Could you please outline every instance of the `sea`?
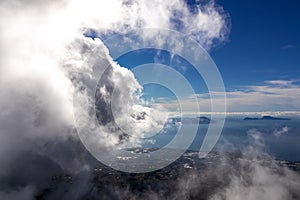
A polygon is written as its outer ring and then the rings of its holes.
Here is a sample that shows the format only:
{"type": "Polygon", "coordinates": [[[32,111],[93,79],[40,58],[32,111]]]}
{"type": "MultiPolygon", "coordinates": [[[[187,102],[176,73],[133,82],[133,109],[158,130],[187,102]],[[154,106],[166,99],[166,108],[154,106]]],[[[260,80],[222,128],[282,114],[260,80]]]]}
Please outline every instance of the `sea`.
{"type": "MultiPolygon", "coordinates": [[[[300,161],[300,115],[292,116],[280,116],[280,118],[285,118],[290,120],[244,120],[245,116],[235,116],[227,116],[220,136],[212,151],[237,152],[245,151],[250,146],[258,148],[278,160],[300,161]],[[259,145],[257,145],[253,139],[253,134],[259,135],[259,145]]],[[[157,134],[144,142],[143,147],[152,148],[162,148],[170,142],[171,142],[177,133],[178,128],[169,128],[168,130],[157,134]]],[[[199,124],[197,133],[192,143],[187,150],[199,151],[208,128],[209,124],[199,124]]],[[[186,124],[186,126],[193,126],[193,124],[186,124]]],[[[190,134],[187,132],[182,134],[190,134]]],[[[212,120],[211,123],[215,123],[212,120]]]]}

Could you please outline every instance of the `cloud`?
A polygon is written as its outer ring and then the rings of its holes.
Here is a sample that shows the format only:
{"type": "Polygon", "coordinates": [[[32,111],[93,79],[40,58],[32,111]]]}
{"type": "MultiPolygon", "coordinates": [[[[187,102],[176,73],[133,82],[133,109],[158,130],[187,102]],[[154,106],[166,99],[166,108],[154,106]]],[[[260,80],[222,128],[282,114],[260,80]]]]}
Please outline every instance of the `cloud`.
{"type": "Polygon", "coordinates": [[[167,113],[145,105],[141,98],[142,87],[135,78],[132,72],[127,69],[122,67],[112,60],[109,55],[109,51],[99,39],[86,38],[82,36],[73,41],[68,50],[68,54],[64,59],[63,66],[73,83],[75,92],[74,101],[75,115],[78,131],[84,135],[82,138],[89,137],[94,141],[98,141],[95,146],[111,147],[118,144],[127,145],[139,145],[138,138],[143,138],[152,133],[156,133],[163,128],[164,124],[168,117],[167,113]],[[90,110],[96,106],[96,112],[90,110]],[[96,101],[93,100],[94,95],[96,95],[96,101]],[[96,114],[98,120],[94,120],[96,114]],[[101,55],[99,58],[95,55],[101,55]],[[99,82],[97,81],[101,75],[99,82]],[[135,137],[128,137],[129,135],[135,137]]]}
{"type": "Polygon", "coordinates": [[[289,129],[289,127],[285,126],[285,127],[280,128],[282,129],[278,129],[274,130],[273,135],[277,137],[279,137],[283,134],[284,134],[288,133],[289,129]]]}
{"type": "Polygon", "coordinates": [[[262,139],[262,133],[254,129],[249,131],[249,136],[253,139],[253,143],[243,150],[243,156],[238,162],[238,172],[230,175],[229,184],[227,185],[217,193],[213,195],[211,199],[215,200],[224,199],[244,199],[248,200],[261,199],[295,199],[299,198],[299,192],[295,189],[300,186],[299,175],[288,169],[280,166],[274,161],[272,157],[264,152],[264,143],[262,139]]]}
{"type": "MultiPolygon", "coordinates": [[[[187,24],[189,20],[200,25],[193,26],[193,33],[198,31],[208,33],[202,39],[207,42],[218,38],[222,40],[223,32],[227,27],[225,21],[228,20],[219,7],[212,3],[208,4],[203,7],[199,5],[194,8],[198,11],[192,14],[186,4],[180,1],[155,1],[150,3],[146,1],[121,1],[115,0],[108,2],[91,1],[86,2],[76,1],[48,1],[42,4],[38,1],[31,1],[2,1],[0,5],[1,13],[1,56],[1,85],[11,89],[2,89],[2,102],[1,106],[6,108],[8,114],[14,113],[11,109],[19,109],[18,103],[10,100],[20,101],[22,109],[29,108],[23,113],[32,113],[32,109],[36,109],[33,117],[43,120],[47,123],[52,120],[57,120],[68,126],[72,121],[72,96],[74,89],[71,82],[66,75],[69,69],[61,68],[61,60],[65,60],[65,52],[72,50],[69,44],[76,39],[83,29],[96,29],[103,33],[123,31],[124,27],[139,28],[150,27],[171,29],[175,22],[170,22],[175,10],[183,14],[183,23],[187,24]],[[26,107],[26,103],[31,106],[35,105],[37,108],[26,107]],[[44,116],[39,109],[46,109],[44,116]],[[20,99],[21,95],[28,99],[20,99]],[[14,108],[7,104],[15,104],[14,108]],[[8,91],[15,90],[11,95],[8,91]]],[[[79,51],[76,56],[80,59],[72,60],[79,66],[84,58],[79,51]]],[[[177,14],[172,19],[181,19],[177,14]]]]}
{"type": "Polygon", "coordinates": [[[227,93],[228,103],[229,110],[235,111],[239,110],[240,111],[253,111],[257,110],[264,111],[298,111],[299,105],[299,101],[296,100],[299,98],[300,86],[293,81],[281,80],[273,80],[271,81],[267,81],[265,84],[252,86],[247,86],[243,89],[239,91],[231,91],[227,93]]]}
{"type": "MultiPolygon", "coordinates": [[[[248,200],[263,199],[263,200],[271,198],[278,200],[282,199],[291,200],[299,199],[300,195],[299,189],[300,183],[299,174],[291,170],[277,161],[271,156],[264,151],[265,149],[263,137],[263,133],[251,128],[248,133],[250,144],[241,150],[241,154],[230,154],[226,153],[216,154],[212,154],[210,158],[205,158],[200,168],[185,169],[179,176],[173,179],[167,181],[167,186],[162,179],[158,184],[160,188],[151,190],[151,184],[147,185],[150,189],[145,189],[141,186],[142,193],[136,193],[130,186],[126,187],[114,187],[112,193],[110,189],[106,189],[106,194],[98,193],[89,194],[91,198],[100,194],[111,197],[118,196],[115,198],[138,199],[181,199],[185,200],[192,199],[227,200],[237,200],[244,199],[248,200]]],[[[192,163],[199,162],[192,159],[192,163]]],[[[142,180],[147,182],[147,178],[142,180]]]]}
{"type": "Polygon", "coordinates": [[[16,190],[18,191],[1,192],[0,193],[0,198],[3,200],[17,200],[19,199],[30,200],[34,199],[34,188],[31,186],[26,186],[26,187],[16,190]]]}
{"type": "Polygon", "coordinates": [[[284,50],[292,49],[296,48],[296,46],[292,44],[288,44],[283,46],[280,48],[284,50]]]}
{"type": "Polygon", "coordinates": [[[193,37],[208,49],[219,43],[226,41],[229,31],[229,17],[221,8],[212,2],[204,5],[197,5],[192,12],[185,2],[177,0],[173,1],[124,1],[119,0],[103,1],[89,0],[84,2],[79,0],[49,1],[42,2],[37,0],[15,1],[4,0],[0,2],[0,151],[0,183],[8,183],[0,186],[0,191],[6,188],[9,192],[0,192],[1,197],[10,199],[17,198],[21,195],[30,197],[36,188],[42,188],[52,175],[58,171],[69,170],[75,173],[81,173],[86,165],[87,160],[93,160],[83,147],[74,129],[74,119],[73,94],[78,96],[81,107],[74,107],[79,109],[82,115],[81,120],[89,119],[89,114],[87,108],[91,102],[86,93],[90,89],[90,85],[100,78],[93,75],[94,69],[103,70],[110,65],[107,76],[99,89],[100,98],[102,107],[101,114],[98,118],[102,126],[97,126],[96,130],[103,134],[101,142],[93,139],[103,145],[104,150],[107,145],[118,144],[123,132],[116,128],[109,110],[110,101],[106,99],[112,94],[108,87],[115,88],[117,111],[123,114],[120,123],[124,125],[123,129],[131,129],[136,133],[141,127],[148,132],[159,130],[166,116],[156,108],[150,108],[138,102],[139,96],[132,93],[141,88],[131,72],[113,62],[108,50],[100,39],[94,39],[83,37],[84,33],[89,30],[96,30],[99,34],[104,36],[136,28],[148,28],[175,29],[193,37]],[[96,62],[86,62],[92,51],[102,57],[96,62]],[[115,134],[111,134],[111,127],[116,129],[115,134]]]}
{"type": "Polygon", "coordinates": [[[132,0],[128,1],[114,0],[113,1],[102,3],[97,1],[96,6],[93,1],[83,3],[79,1],[72,5],[73,10],[84,12],[76,16],[86,16],[85,10],[89,10],[88,18],[93,20],[88,21],[92,23],[86,23],[86,26],[95,30],[98,34],[103,35],[109,34],[112,32],[123,32],[132,29],[149,28],[168,29],[178,31],[191,37],[198,41],[204,48],[209,49],[216,45],[226,41],[230,32],[230,16],[224,11],[222,7],[217,5],[214,1],[209,1],[208,3],[202,4],[196,2],[194,5],[189,5],[184,1],[180,0],[166,1],[155,0],[151,1],[143,0],[132,0]],[[114,12],[109,11],[114,9],[114,12]]]}
{"type": "MultiPolygon", "coordinates": [[[[226,92],[226,98],[227,109],[228,113],[257,114],[261,114],[271,112],[277,114],[284,113],[297,114],[299,111],[300,104],[298,100],[300,97],[300,88],[298,82],[293,80],[270,80],[266,81],[260,85],[241,86],[239,90],[231,91],[226,92]]],[[[210,93],[196,94],[201,112],[211,112],[211,104],[210,93]]],[[[161,99],[156,103],[161,104],[171,111],[176,110],[178,106],[177,102],[169,99],[161,99]]],[[[194,96],[190,97],[192,98],[187,97],[184,101],[180,102],[186,106],[186,108],[190,107],[191,109],[183,114],[197,114],[192,110],[192,105],[197,103],[194,96]]],[[[219,93],[214,92],[215,96],[217,98],[213,99],[215,105],[221,105],[223,100],[218,98],[218,94],[219,93]]]]}
{"type": "Polygon", "coordinates": [[[295,81],[287,80],[271,80],[264,82],[269,85],[272,85],[280,87],[291,87],[294,82],[295,81]]]}
{"type": "MultiPolygon", "coordinates": [[[[195,38],[208,49],[213,45],[213,40],[225,41],[229,30],[227,26],[228,18],[221,8],[211,3],[202,8],[198,5],[194,14],[190,12],[186,4],[180,1],[121,1],[117,0],[107,1],[47,1],[43,2],[32,0],[26,1],[0,1],[0,33],[1,37],[0,48],[1,55],[0,72],[0,106],[1,110],[0,119],[0,166],[1,170],[0,179],[5,179],[7,183],[15,182],[8,192],[1,192],[1,199],[31,196],[33,192],[31,185],[42,187],[44,182],[57,171],[62,170],[81,171],[88,156],[82,145],[78,145],[79,140],[73,130],[74,126],[73,117],[73,94],[82,95],[82,103],[90,103],[80,87],[89,88],[89,84],[95,82],[100,77],[92,77],[94,67],[84,64],[89,55],[89,49],[98,52],[102,57],[98,62],[98,67],[102,69],[109,64],[113,65],[109,74],[99,89],[105,109],[110,102],[106,98],[113,94],[108,89],[111,85],[116,91],[116,105],[123,105],[115,109],[122,114],[119,123],[123,124],[125,129],[131,129],[136,133],[142,128],[148,132],[152,130],[158,130],[165,118],[163,114],[151,108],[136,104],[139,96],[135,96],[131,93],[142,88],[130,72],[113,62],[109,55],[108,50],[99,39],[93,40],[82,36],[83,32],[93,29],[104,35],[115,32],[120,32],[134,28],[143,28],[147,27],[179,30],[175,25],[182,24],[184,28],[179,29],[186,34],[197,36],[197,32],[201,37],[195,38]],[[45,172],[45,165],[50,169],[45,172]],[[26,187],[20,189],[20,184],[26,187]]],[[[105,117],[101,109],[102,127],[96,130],[103,132],[104,138],[103,144],[108,145],[119,143],[119,137],[114,137],[109,130],[114,126],[109,111],[105,117]]],[[[119,130],[115,136],[123,133],[119,130]]],[[[82,114],[88,114],[83,109],[82,114]]]]}

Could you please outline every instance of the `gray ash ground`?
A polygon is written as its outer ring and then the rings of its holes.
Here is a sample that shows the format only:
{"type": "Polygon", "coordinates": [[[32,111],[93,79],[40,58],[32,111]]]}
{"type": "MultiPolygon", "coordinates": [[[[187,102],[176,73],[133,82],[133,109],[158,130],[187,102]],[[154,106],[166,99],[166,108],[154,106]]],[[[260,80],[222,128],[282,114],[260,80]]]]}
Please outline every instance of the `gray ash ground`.
{"type": "MultiPolygon", "coordinates": [[[[165,168],[152,172],[140,174],[133,174],[117,171],[99,163],[83,172],[77,174],[65,172],[53,175],[48,186],[43,188],[38,191],[35,197],[37,199],[133,199],[208,199],[220,191],[229,186],[232,177],[244,176],[249,171],[250,177],[253,163],[257,162],[260,166],[267,167],[275,174],[281,175],[285,174],[287,170],[299,175],[300,173],[300,162],[285,161],[281,161],[270,159],[248,159],[237,153],[211,153],[205,158],[198,158],[198,152],[188,151],[180,159],[165,168]]],[[[290,191],[295,199],[300,199],[300,194],[296,191],[290,191]]],[[[251,179],[248,184],[251,185],[251,179]]]]}

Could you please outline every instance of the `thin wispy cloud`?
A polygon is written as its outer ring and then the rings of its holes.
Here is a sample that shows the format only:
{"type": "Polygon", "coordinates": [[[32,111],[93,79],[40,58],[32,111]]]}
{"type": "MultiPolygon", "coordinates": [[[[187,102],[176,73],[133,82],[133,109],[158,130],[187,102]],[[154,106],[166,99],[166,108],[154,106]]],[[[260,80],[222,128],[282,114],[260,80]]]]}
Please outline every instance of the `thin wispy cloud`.
{"type": "Polygon", "coordinates": [[[280,48],[283,50],[293,49],[297,47],[296,46],[292,44],[288,44],[283,46],[280,48]]]}
{"type": "Polygon", "coordinates": [[[280,129],[278,129],[274,130],[273,134],[275,137],[279,137],[284,134],[288,133],[288,132],[290,128],[286,126],[284,127],[283,127],[280,129]]]}
{"type": "MultiPolygon", "coordinates": [[[[266,112],[271,111],[276,113],[278,111],[295,111],[299,111],[300,105],[299,98],[300,100],[300,87],[297,81],[291,80],[268,80],[261,84],[257,85],[242,86],[239,90],[229,91],[226,92],[227,102],[227,111],[235,113],[252,112],[266,112]]],[[[210,112],[211,103],[210,94],[208,93],[197,94],[198,102],[196,102],[194,98],[186,98],[181,103],[187,106],[193,104],[198,103],[202,112],[210,112]]],[[[174,100],[172,104],[168,99],[168,103],[163,103],[163,99],[160,99],[160,103],[170,110],[176,110],[179,108],[179,104],[174,100]]],[[[221,99],[215,98],[217,99],[213,99],[214,103],[217,105],[222,103],[221,99]]],[[[191,106],[190,113],[194,113],[191,106]]],[[[217,92],[216,95],[217,98],[217,92]]]]}

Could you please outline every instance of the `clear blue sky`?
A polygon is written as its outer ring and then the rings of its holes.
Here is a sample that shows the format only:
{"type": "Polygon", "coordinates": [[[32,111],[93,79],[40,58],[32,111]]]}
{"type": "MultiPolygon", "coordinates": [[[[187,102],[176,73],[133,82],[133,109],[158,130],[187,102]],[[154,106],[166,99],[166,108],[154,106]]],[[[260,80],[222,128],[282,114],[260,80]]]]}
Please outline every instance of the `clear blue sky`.
{"type": "Polygon", "coordinates": [[[218,0],[219,4],[228,12],[231,17],[232,28],[229,40],[226,44],[211,51],[211,55],[217,65],[223,76],[224,81],[228,88],[237,85],[246,85],[259,83],[266,80],[281,79],[298,79],[300,75],[300,0],[245,0],[241,1],[227,0],[218,0]]]}

